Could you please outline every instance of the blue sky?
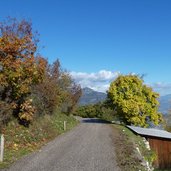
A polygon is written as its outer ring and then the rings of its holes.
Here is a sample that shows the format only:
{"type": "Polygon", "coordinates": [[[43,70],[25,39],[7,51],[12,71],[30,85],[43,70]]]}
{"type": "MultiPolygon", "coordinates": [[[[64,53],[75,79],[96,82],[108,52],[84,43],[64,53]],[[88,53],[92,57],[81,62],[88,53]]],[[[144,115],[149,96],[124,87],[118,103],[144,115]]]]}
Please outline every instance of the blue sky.
{"type": "Polygon", "coordinates": [[[48,58],[51,63],[59,57],[63,67],[70,71],[75,79],[84,86],[88,86],[100,91],[105,91],[108,86],[110,81],[114,79],[119,73],[128,74],[126,73],[146,74],[144,82],[151,86],[162,95],[171,93],[171,33],[171,0],[94,0],[31,0],[27,1],[15,0],[6,0],[1,2],[0,7],[0,21],[4,20],[7,16],[15,17],[19,19],[23,18],[32,20],[33,26],[40,34],[40,44],[39,52],[48,58]],[[40,47],[45,46],[45,48],[40,47]]]}

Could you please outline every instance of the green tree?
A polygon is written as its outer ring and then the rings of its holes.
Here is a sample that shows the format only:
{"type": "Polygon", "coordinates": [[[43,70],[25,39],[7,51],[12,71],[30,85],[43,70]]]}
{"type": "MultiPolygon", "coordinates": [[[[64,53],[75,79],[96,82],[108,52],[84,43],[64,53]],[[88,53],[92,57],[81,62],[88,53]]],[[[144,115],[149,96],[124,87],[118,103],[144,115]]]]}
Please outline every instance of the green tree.
{"type": "Polygon", "coordinates": [[[157,99],[159,96],[159,94],[155,92],[149,87],[144,84],[142,78],[136,75],[120,75],[116,80],[111,83],[108,93],[108,99],[109,103],[117,113],[118,116],[122,122],[129,125],[133,124],[133,125],[145,127],[149,126],[150,123],[157,125],[162,121],[162,117],[161,113],[158,112],[159,103],[157,99]]]}

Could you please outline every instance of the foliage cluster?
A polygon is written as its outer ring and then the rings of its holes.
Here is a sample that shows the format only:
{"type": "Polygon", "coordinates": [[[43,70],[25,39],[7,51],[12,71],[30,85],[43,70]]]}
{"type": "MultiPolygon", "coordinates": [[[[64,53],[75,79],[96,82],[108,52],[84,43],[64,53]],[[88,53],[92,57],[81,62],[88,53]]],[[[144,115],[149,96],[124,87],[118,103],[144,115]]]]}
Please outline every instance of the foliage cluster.
{"type": "Polygon", "coordinates": [[[100,102],[96,104],[92,104],[78,107],[76,111],[75,110],[74,115],[80,116],[84,118],[100,118],[106,120],[111,121],[115,119],[116,119],[115,111],[110,108],[106,105],[106,102],[100,102]]]}
{"type": "Polygon", "coordinates": [[[108,103],[117,113],[121,121],[128,125],[132,124],[138,126],[145,127],[149,126],[150,123],[155,123],[153,124],[157,125],[162,121],[162,117],[161,113],[158,112],[159,103],[157,99],[159,96],[159,94],[155,92],[151,88],[144,84],[142,78],[136,75],[130,75],[132,74],[128,75],[120,75],[116,80],[111,83],[108,93],[108,103]]]}
{"type": "Polygon", "coordinates": [[[19,21],[13,18],[9,18],[5,21],[0,23],[0,109],[0,125],[7,124],[14,116],[18,119],[21,124],[28,126],[36,117],[45,115],[46,114],[50,115],[57,109],[69,113],[73,111],[78,101],[81,94],[81,90],[80,86],[75,83],[72,79],[68,72],[63,70],[60,64],[59,60],[57,60],[52,64],[48,64],[48,61],[39,54],[38,53],[38,40],[37,38],[38,34],[32,31],[32,24],[25,20],[19,21]]]}
{"type": "Polygon", "coordinates": [[[98,106],[97,105],[89,104],[91,105],[87,105],[78,107],[78,108],[74,113],[74,115],[79,116],[85,118],[96,118],[97,116],[97,118],[101,116],[101,112],[102,111],[98,112],[98,106]]]}

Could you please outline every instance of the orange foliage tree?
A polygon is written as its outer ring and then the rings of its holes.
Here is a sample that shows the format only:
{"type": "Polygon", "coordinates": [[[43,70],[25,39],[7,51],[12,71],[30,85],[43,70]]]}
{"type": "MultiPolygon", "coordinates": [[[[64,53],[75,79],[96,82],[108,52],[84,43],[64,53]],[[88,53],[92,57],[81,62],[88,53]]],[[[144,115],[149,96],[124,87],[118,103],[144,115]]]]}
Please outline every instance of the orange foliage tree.
{"type": "Polygon", "coordinates": [[[34,108],[32,105],[32,100],[30,97],[31,86],[40,82],[43,80],[45,74],[45,70],[47,63],[42,57],[36,54],[37,46],[38,41],[32,31],[32,27],[31,23],[25,20],[17,21],[16,19],[8,18],[8,20],[0,23],[0,99],[1,113],[0,111],[1,118],[5,118],[5,120],[8,120],[10,116],[6,116],[7,114],[6,110],[11,110],[11,114],[15,115],[19,120],[28,123],[33,119],[34,112],[34,108]]]}

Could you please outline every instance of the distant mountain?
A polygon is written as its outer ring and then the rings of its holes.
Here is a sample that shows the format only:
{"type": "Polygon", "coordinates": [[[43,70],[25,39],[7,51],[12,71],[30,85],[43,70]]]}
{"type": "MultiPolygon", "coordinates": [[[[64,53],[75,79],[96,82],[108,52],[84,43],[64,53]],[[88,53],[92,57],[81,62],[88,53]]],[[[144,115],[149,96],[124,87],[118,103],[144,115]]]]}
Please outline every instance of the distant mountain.
{"type": "Polygon", "coordinates": [[[86,87],[87,88],[83,88],[82,91],[82,95],[79,102],[79,105],[83,105],[94,104],[105,100],[107,96],[107,94],[105,93],[95,91],[90,88],[86,87]]]}
{"type": "Polygon", "coordinates": [[[171,108],[171,94],[167,94],[169,95],[162,96],[159,98],[160,106],[159,111],[163,113],[163,114],[167,114],[168,112],[171,108]]]}

